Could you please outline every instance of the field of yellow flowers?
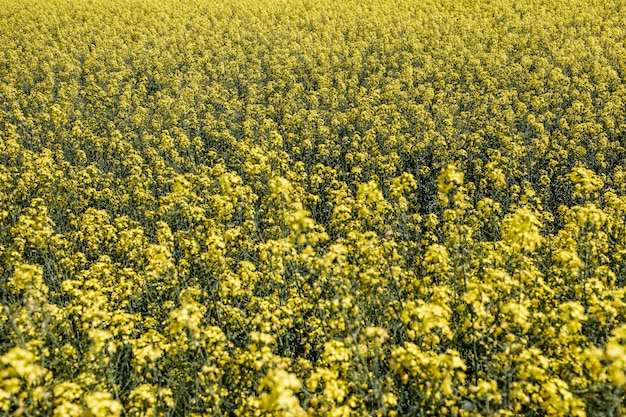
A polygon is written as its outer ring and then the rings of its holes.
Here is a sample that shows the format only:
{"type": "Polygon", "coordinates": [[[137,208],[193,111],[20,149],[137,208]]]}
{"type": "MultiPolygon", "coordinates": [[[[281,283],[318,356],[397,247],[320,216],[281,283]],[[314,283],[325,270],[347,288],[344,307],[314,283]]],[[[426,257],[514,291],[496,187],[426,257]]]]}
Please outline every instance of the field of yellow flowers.
{"type": "Polygon", "coordinates": [[[626,7],[622,0],[193,0],[0,0],[0,416],[106,417],[227,416],[626,416],[626,7]]]}

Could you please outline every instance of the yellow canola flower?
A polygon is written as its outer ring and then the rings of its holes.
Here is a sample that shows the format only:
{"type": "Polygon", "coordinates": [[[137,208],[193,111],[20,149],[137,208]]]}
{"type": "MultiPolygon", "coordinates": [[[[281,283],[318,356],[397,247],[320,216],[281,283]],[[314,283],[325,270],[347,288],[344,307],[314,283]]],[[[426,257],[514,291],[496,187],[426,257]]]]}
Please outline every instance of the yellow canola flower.
{"type": "Polygon", "coordinates": [[[581,332],[583,323],[588,319],[583,306],[578,302],[571,302],[563,303],[559,308],[559,317],[565,324],[569,334],[581,332]]]}
{"type": "Polygon", "coordinates": [[[139,366],[144,366],[149,363],[157,361],[164,353],[167,348],[168,342],[166,338],[158,332],[153,329],[151,329],[141,335],[138,339],[131,341],[131,345],[133,350],[133,357],[139,366]]]}
{"type": "Polygon", "coordinates": [[[275,177],[269,180],[269,187],[271,194],[272,198],[276,200],[281,200],[288,204],[292,202],[292,197],[293,189],[292,185],[290,181],[282,177],[275,177]]]}
{"type": "Polygon", "coordinates": [[[411,339],[423,337],[429,342],[440,343],[440,336],[432,330],[438,329],[443,337],[447,339],[452,339],[453,334],[450,328],[449,320],[452,312],[448,306],[431,303],[426,303],[421,300],[415,301],[407,301],[401,314],[402,321],[409,327],[407,333],[411,339]]]}
{"type": "Polygon", "coordinates": [[[80,399],[83,392],[83,389],[75,382],[66,381],[57,385],[54,389],[55,402],[62,402],[63,400],[68,401],[66,400],[72,401],[80,399]]]}
{"type": "Polygon", "coordinates": [[[592,203],[588,203],[583,206],[576,206],[569,210],[569,214],[574,222],[575,221],[576,225],[582,228],[586,226],[593,226],[598,228],[604,225],[607,221],[608,216],[605,212],[592,203]]]}
{"type": "Polygon", "coordinates": [[[498,389],[497,382],[496,380],[486,380],[480,379],[476,385],[470,386],[469,391],[474,394],[478,398],[485,397],[489,401],[499,402],[501,399],[501,395],[498,389]]]}
{"type": "Polygon", "coordinates": [[[608,369],[609,378],[615,385],[626,388],[626,324],[612,331],[612,336],[608,341],[605,350],[605,356],[610,362],[608,369]]]}
{"type": "Polygon", "coordinates": [[[283,369],[278,369],[274,370],[270,370],[266,376],[261,382],[260,389],[266,389],[270,392],[262,393],[259,398],[260,406],[263,411],[270,412],[275,416],[280,417],[304,417],[306,414],[295,394],[301,387],[301,383],[295,375],[287,372],[283,369]]]}
{"type": "Polygon", "coordinates": [[[202,331],[201,324],[204,318],[206,310],[206,306],[202,305],[193,299],[197,294],[198,290],[189,288],[181,292],[180,299],[181,307],[170,312],[169,323],[165,330],[172,336],[176,338],[184,336],[183,329],[188,329],[196,340],[200,339],[202,331]]]}
{"type": "Polygon", "coordinates": [[[428,247],[424,256],[423,263],[427,272],[438,276],[444,276],[451,271],[451,262],[447,248],[445,246],[438,244],[433,244],[428,247]]]}
{"type": "Polygon", "coordinates": [[[309,211],[302,209],[298,209],[294,211],[287,213],[285,219],[291,230],[297,234],[305,232],[315,226],[315,221],[309,217],[311,213],[309,211]]]}
{"type": "Polygon", "coordinates": [[[16,293],[20,293],[23,291],[32,291],[33,294],[46,295],[49,290],[43,279],[43,268],[38,265],[22,264],[16,267],[12,277],[8,281],[8,288],[16,293]]]}
{"type": "Polygon", "coordinates": [[[55,407],[53,414],[53,417],[81,417],[85,415],[83,406],[75,403],[69,402],[64,402],[55,407]]]}
{"type": "Polygon", "coordinates": [[[541,394],[546,404],[546,415],[551,416],[557,416],[570,415],[578,417],[583,417],[587,415],[585,411],[585,405],[582,399],[575,397],[571,392],[566,382],[558,378],[552,378],[542,384],[541,394]]]}
{"type": "Polygon", "coordinates": [[[514,252],[518,252],[522,249],[532,253],[542,245],[542,238],[540,234],[543,225],[535,211],[527,207],[519,207],[513,214],[509,214],[503,221],[503,228],[502,235],[505,242],[510,245],[514,252]]]}
{"type": "Polygon", "coordinates": [[[322,384],[323,386],[322,393],[325,400],[337,405],[342,404],[348,394],[348,384],[339,376],[339,372],[337,369],[317,368],[307,381],[307,388],[315,392],[322,384]]]}
{"type": "Polygon", "coordinates": [[[11,377],[18,377],[26,381],[28,386],[33,386],[39,383],[42,379],[48,375],[48,371],[36,363],[40,360],[36,355],[29,351],[20,347],[14,347],[5,354],[0,357],[0,364],[1,364],[7,367],[0,375],[3,380],[8,379],[11,377]]]}
{"type": "Polygon", "coordinates": [[[324,351],[322,355],[322,360],[326,363],[331,364],[335,362],[341,363],[342,362],[348,362],[351,357],[351,353],[350,349],[346,348],[343,342],[335,340],[328,341],[324,345],[324,351]]]}
{"type": "Polygon", "coordinates": [[[112,399],[112,394],[105,392],[93,392],[85,395],[84,401],[92,416],[95,417],[116,417],[121,415],[123,408],[119,401],[112,399]]]}
{"type": "Polygon", "coordinates": [[[509,302],[503,307],[502,312],[510,316],[514,324],[516,324],[521,327],[522,331],[525,333],[529,331],[532,324],[529,319],[530,313],[527,307],[522,304],[514,302],[509,302]]]}
{"type": "Polygon", "coordinates": [[[335,407],[329,412],[328,416],[331,417],[348,417],[352,415],[353,415],[351,409],[349,405],[341,405],[343,406],[335,407]]]}
{"type": "Polygon", "coordinates": [[[400,376],[402,384],[415,386],[428,397],[434,396],[439,397],[443,396],[448,397],[454,395],[455,387],[464,384],[466,365],[457,350],[449,349],[444,353],[438,354],[431,351],[423,351],[415,344],[407,342],[402,346],[398,346],[393,349],[390,362],[391,368],[400,376]]]}
{"type": "Polygon", "coordinates": [[[54,399],[55,408],[53,414],[54,417],[78,417],[83,416],[84,410],[82,404],[79,403],[84,390],[75,382],[66,381],[61,383],[54,388],[54,393],[55,401],[54,399]]]}
{"type": "Polygon", "coordinates": [[[388,331],[385,328],[373,326],[368,326],[365,330],[365,334],[369,339],[373,340],[376,345],[380,347],[389,337],[388,331]]]}
{"type": "Polygon", "coordinates": [[[464,172],[459,171],[454,165],[450,164],[437,176],[438,192],[445,195],[450,193],[455,187],[463,185],[464,177],[464,172]]]}
{"type": "Polygon", "coordinates": [[[488,162],[485,167],[486,173],[486,178],[488,179],[495,189],[500,190],[504,189],[506,186],[506,177],[502,169],[496,167],[496,163],[492,162],[488,162]]]}
{"type": "Polygon", "coordinates": [[[129,396],[130,401],[129,402],[130,407],[128,411],[130,416],[137,416],[146,417],[155,415],[154,408],[158,402],[157,389],[153,384],[143,384],[132,390],[129,396]]]}
{"type": "Polygon", "coordinates": [[[593,193],[599,191],[604,185],[604,179],[593,171],[581,166],[572,169],[568,177],[575,186],[574,197],[588,197],[593,193]]]}

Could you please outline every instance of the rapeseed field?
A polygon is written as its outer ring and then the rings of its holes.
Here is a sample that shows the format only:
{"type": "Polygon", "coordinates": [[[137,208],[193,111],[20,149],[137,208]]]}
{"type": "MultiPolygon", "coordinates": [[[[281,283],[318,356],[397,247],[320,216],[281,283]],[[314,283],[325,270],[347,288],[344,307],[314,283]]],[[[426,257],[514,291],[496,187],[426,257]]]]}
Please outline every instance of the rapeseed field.
{"type": "Polygon", "coordinates": [[[626,5],[620,0],[219,0],[0,0],[0,415],[69,417],[278,416],[626,416],[626,5]]]}

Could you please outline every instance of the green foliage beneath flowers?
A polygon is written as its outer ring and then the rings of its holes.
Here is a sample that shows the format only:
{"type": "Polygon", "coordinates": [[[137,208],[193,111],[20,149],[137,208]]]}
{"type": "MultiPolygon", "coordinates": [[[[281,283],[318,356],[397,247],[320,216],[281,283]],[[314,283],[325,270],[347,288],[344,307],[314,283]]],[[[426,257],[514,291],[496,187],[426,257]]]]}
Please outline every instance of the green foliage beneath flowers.
{"type": "Polygon", "coordinates": [[[144,1],[0,0],[0,416],[356,416],[447,415],[470,416],[620,416],[626,412],[626,9],[619,0],[443,1],[306,0],[144,1]]]}

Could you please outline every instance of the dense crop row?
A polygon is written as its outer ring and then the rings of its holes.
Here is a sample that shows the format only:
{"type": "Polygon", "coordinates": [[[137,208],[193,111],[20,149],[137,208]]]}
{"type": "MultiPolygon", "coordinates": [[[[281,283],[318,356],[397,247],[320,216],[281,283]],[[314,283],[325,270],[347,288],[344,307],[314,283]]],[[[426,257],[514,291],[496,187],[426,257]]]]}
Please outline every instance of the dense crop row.
{"type": "Polygon", "coordinates": [[[0,414],[7,416],[171,416],[196,415],[340,416],[449,415],[474,416],[617,416],[626,414],[626,90],[626,10],[621,1],[384,0],[311,1],[307,0],[133,1],[0,0],[0,414]]]}

